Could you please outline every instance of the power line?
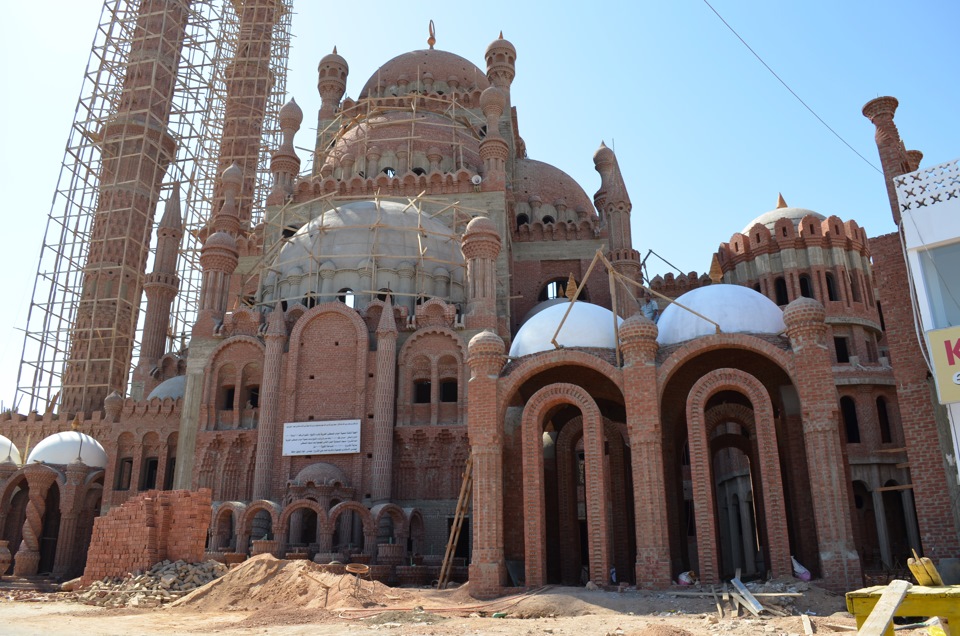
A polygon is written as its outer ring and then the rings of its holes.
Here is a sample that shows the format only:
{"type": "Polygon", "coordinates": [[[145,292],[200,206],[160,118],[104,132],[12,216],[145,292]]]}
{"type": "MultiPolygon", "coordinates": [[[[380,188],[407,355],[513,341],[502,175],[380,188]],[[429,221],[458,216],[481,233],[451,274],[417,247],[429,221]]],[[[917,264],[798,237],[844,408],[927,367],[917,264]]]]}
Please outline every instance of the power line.
{"type": "Polygon", "coordinates": [[[779,76],[719,13],[710,3],[708,0],[703,0],[704,2],[723,23],[774,77],[822,124],[845,145],[873,169],[882,174],[882,171],[859,152],[828,124],[779,76]]]}

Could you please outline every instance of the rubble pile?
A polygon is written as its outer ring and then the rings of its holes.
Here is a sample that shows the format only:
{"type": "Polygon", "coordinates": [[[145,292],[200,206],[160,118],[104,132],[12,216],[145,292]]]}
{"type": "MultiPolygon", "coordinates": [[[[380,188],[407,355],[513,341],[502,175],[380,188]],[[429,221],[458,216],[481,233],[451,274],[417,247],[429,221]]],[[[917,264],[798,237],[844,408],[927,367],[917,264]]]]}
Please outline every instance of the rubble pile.
{"type": "Polygon", "coordinates": [[[180,560],[173,562],[165,560],[156,564],[147,572],[134,574],[124,578],[105,578],[100,581],[95,581],[87,590],[77,594],[77,600],[85,604],[106,607],[155,607],[167,602],[171,602],[204,585],[226,574],[228,567],[216,561],[209,561],[192,564],[180,560]]]}

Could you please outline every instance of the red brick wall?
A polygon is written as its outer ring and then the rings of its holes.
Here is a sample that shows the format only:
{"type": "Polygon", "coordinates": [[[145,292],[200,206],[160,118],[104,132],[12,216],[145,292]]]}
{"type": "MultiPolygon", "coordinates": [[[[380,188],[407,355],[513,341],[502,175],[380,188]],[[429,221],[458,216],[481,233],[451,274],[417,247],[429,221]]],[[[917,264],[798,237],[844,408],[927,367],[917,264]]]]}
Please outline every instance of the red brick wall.
{"type": "Polygon", "coordinates": [[[96,518],[82,582],[83,586],[108,576],[122,576],[129,572],[146,569],[164,559],[198,562],[203,558],[207,532],[211,519],[211,492],[208,488],[197,491],[148,491],[113,509],[107,515],[96,518]]]}
{"type": "Polygon", "coordinates": [[[922,544],[925,555],[935,559],[960,556],[960,542],[951,506],[951,493],[942,453],[937,446],[938,434],[933,402],[927,377],[929,372],[922,357],[915,331],[906,268],[903,258],[900,238],[896,232],[870,239],[870,248],[874,258],[874,272],[887,327],[886,336],[898,389],[899,415],[908,456],[922,544]]]}

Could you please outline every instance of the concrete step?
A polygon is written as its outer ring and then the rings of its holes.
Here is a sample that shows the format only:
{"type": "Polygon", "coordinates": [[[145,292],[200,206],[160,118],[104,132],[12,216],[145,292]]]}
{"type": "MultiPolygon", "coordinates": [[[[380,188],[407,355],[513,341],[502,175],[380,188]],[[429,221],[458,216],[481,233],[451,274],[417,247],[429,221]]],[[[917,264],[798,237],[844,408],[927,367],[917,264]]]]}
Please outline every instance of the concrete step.
{"type": "Polygon", "coordinates": [[[59,585],[53,577],[43,576],[30,576],[26,577],[6,576],[0,577],[0,591],[30,591],[44,593],[54,592],[59,591],[59,585]]]}

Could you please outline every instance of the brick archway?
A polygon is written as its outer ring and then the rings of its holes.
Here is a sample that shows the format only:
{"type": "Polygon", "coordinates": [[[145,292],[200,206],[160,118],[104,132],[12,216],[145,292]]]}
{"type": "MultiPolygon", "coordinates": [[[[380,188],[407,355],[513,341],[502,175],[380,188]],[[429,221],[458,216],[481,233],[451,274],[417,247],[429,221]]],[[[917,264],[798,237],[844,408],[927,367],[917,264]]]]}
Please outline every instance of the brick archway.
{"type": "Polygon", "coordinates": [[[705,374],[692,387],[687,397],[686,413],[697,530],[700,577],[702,581],[712,583],[719,582],[719,540],[715,523],[716,515],[716,503],[714,499],[709,434],[705,409],[710,398],[720,391],[729,390],[740,392],[749,399],[753,407],[758,449],[758,461],[763,493],[766,532],[769,544],[770,567],[775,577],[792,574],[782,482],[772,403],[764,387],[757,378],[739,369],[721,368],[705,374]]]}
{"type": "Polygon", "coordinates": [[[525,579],[527,587],[539,587],[546,583],[546,533],[545,496],[543,480],[543,419],[551,409],[564,403],[580,409],[583,423],[586,500],[588,524],[588,550],[590,565],[590,579],[597,584],[608,584],[610,564],[610,550],[608,539],[606,476],[604,460],[604,442],[603,423],[597,403],[582,387],[567,383],[554,383],[541,388],[529,400],[524,408],[521,425],[522,431],[523,500],[525,509],[524,524],[525,579]]]}

